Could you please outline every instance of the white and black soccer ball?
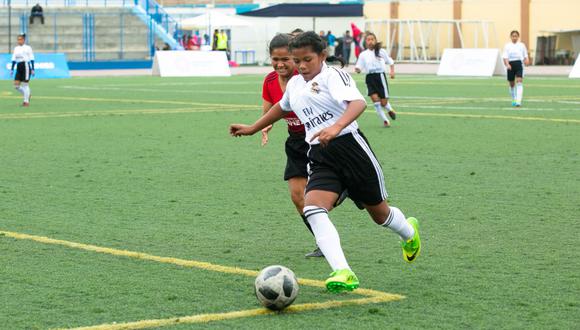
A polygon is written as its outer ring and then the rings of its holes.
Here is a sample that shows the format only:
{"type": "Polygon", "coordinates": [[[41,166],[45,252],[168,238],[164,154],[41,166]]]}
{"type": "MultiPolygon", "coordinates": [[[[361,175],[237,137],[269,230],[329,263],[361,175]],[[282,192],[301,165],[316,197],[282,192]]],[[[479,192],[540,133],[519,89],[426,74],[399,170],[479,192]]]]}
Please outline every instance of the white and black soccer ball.
{"type": "Polygon", "coordinates": [[[292,304],[298,295],[299,287],[295,274],[289,269],[283,266],[278,265],[274,265],[265,268],[260,272],[255,281],[255,294],[260,303],[267,308],[273,310],[281,310],[292,304]]]}

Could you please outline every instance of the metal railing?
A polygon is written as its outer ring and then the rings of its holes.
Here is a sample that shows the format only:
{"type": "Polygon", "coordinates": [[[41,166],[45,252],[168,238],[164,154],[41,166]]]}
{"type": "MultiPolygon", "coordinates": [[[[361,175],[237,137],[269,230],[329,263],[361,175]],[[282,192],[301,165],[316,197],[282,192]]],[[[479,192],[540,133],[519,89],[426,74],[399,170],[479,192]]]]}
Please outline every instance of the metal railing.
{"type": "Polygon", "coordinates": [[[0,8],[11,6],[14,8],[30,8],[38,3],[43,7],[130,7],[135,5],[135,0],[0,0],[0,8]]]}

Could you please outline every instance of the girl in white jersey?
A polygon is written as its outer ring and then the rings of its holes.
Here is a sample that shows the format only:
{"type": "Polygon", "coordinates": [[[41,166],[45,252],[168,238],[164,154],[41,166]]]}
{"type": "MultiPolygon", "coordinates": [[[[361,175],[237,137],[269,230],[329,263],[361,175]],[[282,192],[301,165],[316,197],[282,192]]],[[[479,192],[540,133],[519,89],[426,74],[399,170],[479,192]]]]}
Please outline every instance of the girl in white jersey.
{"type": "Polygon", "coordinates": [[[355,67],[355,71],[359,73],[363,72],[367,73],[365,80],[367,86],[368,94],[373,102],[376,111],[383,123],[384,127],[390,127],[390,123],[383,110],[384,107],[392,119],[396,120],[396,115],[389,102],[389,92],[387,80],[385,73],[386,65],[390,65],[390,78],[395,79],[394,63],[393,59],[389,56],[385,50],[381,48],[381,43],[377,43],[376,35],[370,32],[366,34],[365,43],[367,49],[360,54],[355,67]]]}
{"type": "Polygon", "coordinates": [[[528,53],[525,45],[519,41],[520,33],[515,30],[510,33],[511,41],[505,45],[503,55],[504,63],[507,69],[507,79],[509,83],[510,94],[512,98],[512,106],[520,107],[523,99],[523,76],[524,64],[529,65],[528,53]]]}
{"type": "Polygon", "coordinates": [[[339,235],[328,216],[328,210],[332,209],[341,192],[346,188],[351,199],[367,210],[373,220],[378,224],[391,229],[400,236],[404,259],[409,262],[414,261],[420,252],[420,242],[417,219],[413,218],[406,219],[399,208],[388,206],[386,200],[387,196],[381,167],[363,134],[359,131],[356,120],[366,108],[366,104],[353,79],[345,71],[327,66],[325,62],[327,56],[325,43],[315,32],[309,31],[298,36],[290,42],[290,49],[300,75],[294,76],[288,83],[282,100],[252,125],[234,124],[230,125],[230,134],[234,136],[252,135],[283,117],[286,112],[293,110],[305,126],[306,132],[306,141],[311,145],[308,154],[309,162],[309,176],[306,188],[304,213],[315,235],[318,245],[333,271],[326,282],[327,289],[332,292],[350,291],[359,287],[359,281],[347,262],[341,247],[339,235]]]}
{"type": "Polygon", "coordinates": [[[18,36],[17,41],[18,45],[14,49],[12,59],[11,76],[14,76],[14,88],[23,95],[23,106],[29,106],[31,92],[30,91],[29,82],[30,78],[34,73],[34,56],[31,47],[25,44],[25,34],[23,34],[18,36]],[[16,75],[14,75],[14,68],[16,65],[16,75]]]}

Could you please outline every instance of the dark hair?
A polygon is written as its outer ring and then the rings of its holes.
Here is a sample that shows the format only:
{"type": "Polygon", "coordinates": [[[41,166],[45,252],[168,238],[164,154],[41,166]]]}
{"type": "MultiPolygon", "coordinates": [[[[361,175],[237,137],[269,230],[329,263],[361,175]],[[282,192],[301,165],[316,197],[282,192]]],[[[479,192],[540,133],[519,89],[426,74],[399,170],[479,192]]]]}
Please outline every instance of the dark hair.
{"type": "MultiPolygon", "coordinates": [[[[326,51],[327,45],[326,41],[321,38],[318,34],[313,31],[308,31],[301,34],[291,39],[289,46],[290,52],[294,49],[303,48],[309,47],[311,50],[319,55],[323,54],[326,51]]],[[[335,56],[328,56],[325,62],[339,62],[341,65],[341,67],[344,67],[344,60],[335,56]]]]}
{"type": "Polygon", "coordinates": [[[17,38],[21,38],[26,39],[26,34],[25,33],[17,35],[17,38]]]}
{"type": "Polygon", "coordinates": [[[305,31],[300,28],[297,28],[293,30],[293,32],[292,30],[290,34],[300,34],[304,32],[305,31]]]}
{"type": "Polygon", "coordinates": [[[510,36],[514,34],[514,33],[518,35],[519,38],[520,34],[519,31],[515,30],[514,30],[510,32],[510,36]]]}
{"type": "MultiPolygon", "coordinates": [[[[373,50],[374,50],[376,58],[377,57],[379,57],[380,51],[380,50],[382,47],[382,43],[377,41],[372,49],[373,50]]],[[[374,40],[378,40],[375,34],[371,32],[367,32],[365,36],[365,41],[368,36],[372,36],[376,39],[374,40]]]]}
{"type": "Polygon", "coordinates": [[[291,40],[291,36],[287,34],[283,33],[278,33],[280,34],[275,35],[271,40],[268,47],[269,49],[269,54],[272,54],[273,50],[279,48],[289,48],[289,44],[291,40]]]}

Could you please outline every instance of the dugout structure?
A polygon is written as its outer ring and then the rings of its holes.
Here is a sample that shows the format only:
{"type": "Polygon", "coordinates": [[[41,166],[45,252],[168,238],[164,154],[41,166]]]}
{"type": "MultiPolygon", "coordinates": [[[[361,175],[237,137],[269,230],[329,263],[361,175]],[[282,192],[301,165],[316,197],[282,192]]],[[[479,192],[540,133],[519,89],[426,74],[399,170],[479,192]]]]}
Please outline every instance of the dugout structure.
{"type": "Polygon", "coordinates": [[[498,48],[494,22],[482,20],[441,20],[419,19],[381,19],[379,20],[366,20],[365,25],[365,31],[375,32],[379,41],[383,43],[390,55],[398,62],[431,63],[438,63],[441,59],[443,50],[447,48],[498,48]],[[469,38],[469,43],[464,36],[468,34],[473,34],[473,38],[469,38]]]}

